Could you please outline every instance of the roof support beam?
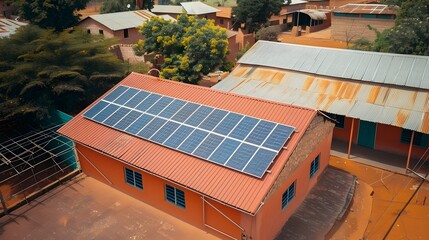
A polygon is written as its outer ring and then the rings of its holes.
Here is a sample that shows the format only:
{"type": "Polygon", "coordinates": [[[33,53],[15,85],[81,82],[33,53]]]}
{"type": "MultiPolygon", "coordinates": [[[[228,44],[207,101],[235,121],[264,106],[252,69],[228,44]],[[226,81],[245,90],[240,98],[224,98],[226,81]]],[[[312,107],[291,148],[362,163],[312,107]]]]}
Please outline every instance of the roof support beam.
{"type": "Polygon", "coordinates": [[[412,149],[414,138],[415,131],[412,131],[412,133],[409,147],[407,159],[406,166],[405,170],[407,171],[409,168],[409,164],[411,156],[412,149]]]}
{"type": "Polygon", "coordinates": [[[348,159],[350,159],[350,155],[352,142],[353,136],[354,123],[355,119],[353,117],[352,119],[352,123],[351,127],[349,140],[348,153],[348,159]]]}

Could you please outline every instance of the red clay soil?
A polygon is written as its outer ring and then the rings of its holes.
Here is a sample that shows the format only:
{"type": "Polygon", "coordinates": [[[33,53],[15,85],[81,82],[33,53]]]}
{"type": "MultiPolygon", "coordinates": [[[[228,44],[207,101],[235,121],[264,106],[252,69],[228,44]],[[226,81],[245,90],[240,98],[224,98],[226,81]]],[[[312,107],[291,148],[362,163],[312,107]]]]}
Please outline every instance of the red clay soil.
{"type": "MultiPolygon", "coordinates": [[[[358,177],[358,182],[367,183],[372,187],[374,191],[370,217],[364,235],[359,238],[351,238],[354,239],[383,239],[389,228],[392,224],[398,213],[416,189],[420,179],[410,177],[405,175],[394,173],[345,159],[332,156],[329,165],[345,170],[358,177]]],[[[429,184],[427,181],[413,199],[394,226],[387,239],[428,239],[429,233],[429,184]]],[[[334,239],[348,239],[344,237],[334,239]]],[[[343,224],[348,225],[348,223],[343,224]]]]}

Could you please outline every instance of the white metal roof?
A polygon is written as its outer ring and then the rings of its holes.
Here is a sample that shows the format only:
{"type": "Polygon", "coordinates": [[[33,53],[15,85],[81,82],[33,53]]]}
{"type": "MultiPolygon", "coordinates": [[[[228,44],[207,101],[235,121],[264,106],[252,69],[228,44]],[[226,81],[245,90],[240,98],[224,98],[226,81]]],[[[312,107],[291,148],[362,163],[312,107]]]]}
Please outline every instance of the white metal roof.
{"type": "Polygon", "coordinates": [[[429,89],[429,56],[422,56],[384,53],[341,49],[327,48],[289,44],[264,41],[258,41],[243,57],[239,59],[238,63],[264,66],[315,74],[326,76],[342,78],[384,84],[388,84],[425,89],[429,89]]]}
{"type": "Polygon", "coordinates": [[[131,11],[111,13],[94,15],[88,16],[88,18],[91,18],[109,28],[114,31],[132,28],[134,28],[142,25],[143,22],[148,21],[152,17],[156,15],[146,10],[139,10],[137,11],[131,11]]]}
{"type": "Polygon", "coordinates": [[[152,9],[151,8],[151,12],[159,14],[159,13],[168,14],[180,14],[184,12],[184,10],[182,6],[174,5],[154,5],[152,9]]]}
{"type": "Polygon", "coordinates": [[[213,13],[219,12],[220,10],[216,8],[203,3],[198,1],[194,2],[182,2],[181,4],[185,10],[188,15],[199,15],[213,13]]]}
{"type": "Polygon", "coordinates": [[[22,26],[28,25],[25,23],[4,18],[0,18],[0,38],[7,37],[8,37],[16,32],[16,30],[22,26]]]}

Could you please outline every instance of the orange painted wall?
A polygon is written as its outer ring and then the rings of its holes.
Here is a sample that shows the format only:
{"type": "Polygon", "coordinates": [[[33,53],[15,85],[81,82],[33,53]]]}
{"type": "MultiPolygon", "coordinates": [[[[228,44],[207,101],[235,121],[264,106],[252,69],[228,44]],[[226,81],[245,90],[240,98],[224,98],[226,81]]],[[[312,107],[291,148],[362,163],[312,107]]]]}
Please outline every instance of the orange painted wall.
{"type": "MultiPolygon", "coordinates": [[[[352,122],[352,118],[346,117],[345,120],[344,128],[339,128],[335,127],[334,129],[334,133],[333,137],[336,139],[341,140],[347,142],[349,142],[350,133],[352,122]]],[[[353,142],[356,143],[357,141],[357,133],[359,124],[359,120],[355,118],[354,123],[353,138],[353,142]]]]}
{"type": "MultiPolygon", "coordinates": [[[[213,227],[220,229],[224,232],[236,238],[240,238],[242,231],[223,216],[207,203],[204,204],[205,216],[203,214],[203,202],[202,195],[186,189],[158,177],[139,170],[126,164],[108,157],[78,143],[76,143],[76,147],[82,170],[85,174],[121,191],[177,218],[201,229],[220,238],[228,239],[225,236],[205,226],[203,220],[203,216],[205,219],[206,223],[213,227]],[[165,184],[168,184],[185,192],[186,210],[166,201],[165,196],[165,184]],[[125,166],[126,167],[142,174],[143,184],[143,190],[138,189],[126,183],[124,171],[125,166]],[[91,165],[93,164],[114,184],[111,184],[91,165]],[[90,164],[87,159],[90,159],[90,164]]],[[[205,199],[235,222],[247,229],[251,227],[251,216],[212,200],[205,198],[205,199]]]]}
{"type": "Polygon", "coordinates": [[[256,234],[252,239],[273,239],[279,232],[284,224],[300,205],[310,191],[313,186],[317,183],[317,179],[327,166],[329,161],[332,133],[325,138],[322,142],[306,159],[300,166],[277,190],[277,191],[268,198],[256,216],[256,234]],[[296,180],[295,191],[295,196],[289,204],[282,210],[282,196],[286,189],[296,180]],[[318,172],[310,179],[310,163],[315,159],[319,153],[320,157],[319,161],[320,165],[318,172]]]}
{"type": "MultiPolygon", "coordinates": [[[[377,124],[377,129],[376,138],[375,149],[377,149],[394,153],[404,156],[404,162],[408,153],[410,143],[406,143],[400,141],[401,137],[402,130],[401,128],[383,124],[377,124]]],[[[419,159],[425,151],[427,146],[423,147],[413,145],[411,157],[419,159]]]]}

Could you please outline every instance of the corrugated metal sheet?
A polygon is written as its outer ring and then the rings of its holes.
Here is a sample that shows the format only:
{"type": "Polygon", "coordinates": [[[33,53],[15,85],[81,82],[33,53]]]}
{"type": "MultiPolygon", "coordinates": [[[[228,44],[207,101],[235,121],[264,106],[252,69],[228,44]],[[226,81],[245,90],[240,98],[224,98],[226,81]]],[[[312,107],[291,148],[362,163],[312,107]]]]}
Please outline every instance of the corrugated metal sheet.
{"type": "Polygon", "coordinates": [[[4,18],[0,18],[0,38],[7,37],[8,37],[16,32],[16,30],[22,26],[25,26],[29,23],[25,23],[4,18]]]}
{"type": "Polygon", "coordinates": [[[337,13],[345,13],[364,14],[396,14],[397,7],[390,6],[385,4],[348,4],[335,8],[334,12],[337,13]]]}
{"type": "MultiPolygon", "coordinates": [[[[292,71],[266,67],[251,66],[242,64],[235,68],[231,74],[212,88],[246,95],[320,110],[373,122],[386,124],[429,134],[429,91],[425,89],[407,88],[384,84],[359,81],[344,80],[313,75],[292,71]],[[273,80],[273,75],[282,76],[282,78],[273,80]]],[[[345,63],[337,63],[341,66],[345,63]]]]}
{"type": "Polygon", "coordinates": [[[180,3],[185,10],[188,15],[199,15],[213,13],[219,12],[220,10],[216,8],[198,1],[194,2],[182,2],[180,3]]]}
{"type": "Polygon", "coordinates": [[[170,14],[168,13],[175,14],[180,14],[184,12],[184,10],[182,6],[174,5],[154,5],[152,9],[151,8],[151,12],[158,14],[161,13],[170,14]]]}
{"type": "Polygon", "coordinates": [[[259,41],[237,62],[245,64],[271,67],[327,76],[331,77],[346,78],[354,80],[375,83],[391,84],[401,86],[429,89],[429,56],[423,56],[408,55],[372,52],[307,46],[263,41],[259,41]]]}
{"type": "Polygon", "coordinates": [[[137,11],[131,11],[111,13],[95,15],[88,16],[88,18],[91,18],[109,28],[114,31],[125,29],[134,28],[142,25],[143,22],[148,21],[152,17],[156,15],[146,10],[139,10],[137,11]]]}
{"type": "Polygon", "coordinates": [[[312,120],[318,114],[315,110],[283,104],[266,100],[258,99],[217,90],[160,79],[149,76],[133,73],[123,80],[121,84],[182,99],[264,119],[296,127],[296,131],[287,142],[287,148],[280,151],[278,156],[270,167],[271,173],[267,173],[260,179],[223,167],[162,146],[127,134],[86,119],[80,113],[58,131],[76,141],[84,144],[136,166],[180,184],[225,203],[251,213],[255,212],[274,183],[281,170],[312,120]]]}

